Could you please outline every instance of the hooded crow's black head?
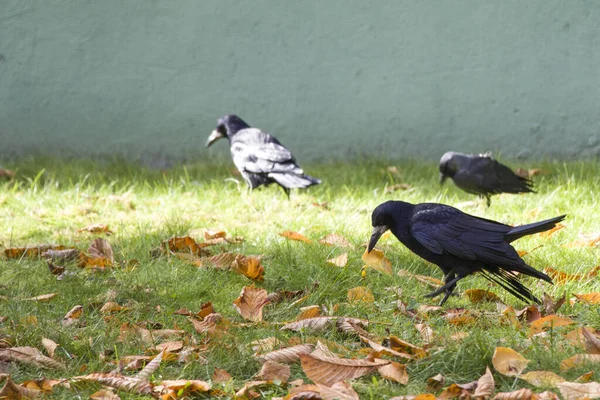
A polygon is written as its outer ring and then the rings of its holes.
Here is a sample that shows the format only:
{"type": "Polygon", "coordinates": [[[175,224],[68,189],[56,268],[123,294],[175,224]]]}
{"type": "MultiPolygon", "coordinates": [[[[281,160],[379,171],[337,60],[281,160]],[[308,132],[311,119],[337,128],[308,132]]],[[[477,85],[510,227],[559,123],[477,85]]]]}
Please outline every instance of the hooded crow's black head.
{"type": "Polygon", "coordinates": [[[218,119],[216,129],[212,131],[212,132],[207,141],[206,147],[208,147],[217,140],[224,137],[230,138],[234,135],[239,131],[250,127],[249,125],[236,115],[230,114],[232,115],[226,115],[218,119]]]}
{"type": "Polygon", "coordinates": [[[450,177],[451,178],[453,177],[460,167],[460,163],[456,156],[460,156],[460,153],[450,152],[446,152],[441,158],[439,164],[440,179],[440,183],[443,184],[446,178],[450,177]]]}

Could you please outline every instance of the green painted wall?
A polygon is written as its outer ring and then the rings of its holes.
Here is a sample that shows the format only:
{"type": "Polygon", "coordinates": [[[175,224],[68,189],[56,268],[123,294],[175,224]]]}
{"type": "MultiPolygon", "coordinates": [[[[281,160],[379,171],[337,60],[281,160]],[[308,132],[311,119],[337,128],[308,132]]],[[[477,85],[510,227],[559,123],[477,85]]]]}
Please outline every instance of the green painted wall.
{"type": "Polygon", "coordinates": [[[600,0],[567,0],[297,0],[0,0],[0,156],[26,154],[31,150],[61,154],[128,154],[158,164],[167,159],[227,154],[225,143],[205,151],[202,147],[218,116],[235,112],[254,125],[277,135],[302,161],[364,153],[437,159],[446,149],[501,152],[504,157],[568,157],[600,154],[600,0]]]}

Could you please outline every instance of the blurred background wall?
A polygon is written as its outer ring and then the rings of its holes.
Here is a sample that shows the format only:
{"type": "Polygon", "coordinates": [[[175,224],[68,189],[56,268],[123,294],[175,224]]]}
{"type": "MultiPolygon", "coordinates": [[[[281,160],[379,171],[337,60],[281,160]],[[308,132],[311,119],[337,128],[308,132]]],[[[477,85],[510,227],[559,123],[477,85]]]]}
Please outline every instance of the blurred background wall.
{"type": "Polygon", "coordinates": [[[118,154],[159,164],[165,160],[196,159],[226,155],[228,149],[224,142],[206,151],[203,144],[219,116],[234,112],[252,124],[277,135],[302,161],[337,159],[363,154],[390,157],[436,159],[448,149],[478,152],[491,150],[507,158],[567,158],[600,155],[600,2],[596,0],[375,0],[301,0],[0,0],[0,158],[34,153],[83,156],[118,154]]]}

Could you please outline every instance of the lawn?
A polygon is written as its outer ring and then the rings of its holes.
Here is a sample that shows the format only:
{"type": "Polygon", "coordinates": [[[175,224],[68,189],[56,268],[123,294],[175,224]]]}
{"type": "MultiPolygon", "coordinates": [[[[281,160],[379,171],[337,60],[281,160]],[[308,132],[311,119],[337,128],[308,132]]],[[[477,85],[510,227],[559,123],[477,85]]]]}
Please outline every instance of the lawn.
{"type": "MultiPolygon", "coordinates": [[[[54,262],[67,271],[59,278],[50,272],[46,259],[35,257],[0,258],[0,347],[31,346],[47,354],[41,343],[44,337],[59,344],[54,356],[66,369],[36,367],[31,361],[0,363],[0,373],[10,374],[15,383],[44,378],[57,379],[111,371],[128,355],[157,355],[156,345],[168,341],[183,341],[149,378],[152,383],[177,379],[194,379],[212,383],[212,396],[232,397],[262,368],[250,342],[273,337],[278,340],[277,348],[320,341],[339,357],[364,359],[370,350],[353,332],[340,332],[334,324],[323,329],[281,330],[285,323],[295,321],[305,306],[323,316],[351,317],[369,321],[367,330],[379,345],[392,335],[423,349],[425,354],[408,347],[402,351],[426,356],[405,360],[382,354],[378,356],[405,364],[409,379],[405,385],[373,374],[349,381],[362,398],[375,399],[424,393],[439,394],[452,384],[476,381],[490,366],[498,393],[527,387],[538,393],[548,389],[560,394],[554,381],[535,386],[517,377],[504,375],[491,366],[496,347],[509,347],[530,360],[526,371],[551,371],[572,382],[595,367],[589,361],[561,370],[561,361],[587,351],[572,333],[583,327],[600,328],[599,298],[578,298],[574,295],[600,292],[600,281],[592,270],[598,264],[599,250],[592,239],[600,233],[600,167],[596,162],[538,163],[520,166],[543,169],[534,178],[538,194],[494,196],[491,207],[449,184],[439,187],[436,163],[367,161],[303,166],[310,175],[320,178],[324,184],[293,194],[288,202],[283,191],[273,186],[249,193],[239,175],[233,173],[231,163],[186,164],[162,172],[119,161],[62,161],[42,158],[3,163],[17,174],[12,181],[0,181],[0,250],[53,243],[86,252],[94,238],[103,237],[112,245],[115,263],[105,268],[78,268],[79,260],[54,262]],[[531,251],[523,257],[534,269],[554,268],[555,286],[525,278],[521,280],[541,299],[543,292],[556,299],[566,294],[566,302],[556,313],[572,321],[570,325],[542,327],[543,333],[534,336],[531,323],[513,316],[527,306],[479,276],[470,276],[458,283],[459,296],[451,297],[441,310],[435,307],[440,300],[423,297],[433,289],[422,276],[443,279],[440,269],[414,256],[391,235],[377,244],[392,264],[391,276],[365,266],[361,258],[371,233],[370,214],[377,205],[392,198],[413,202],[439,202],[459,207],[465,212],[515,225],[566,214],[565,227],[549,236],[533,235],[512,243],[518,250],[531,251]],[[261,257],[265,280],[254,282],[243,274],[217,268],[213,264],[156,250],[167,238],[190,236],[200,243],[206,242],[205,232],[225,231],[228,238],[241,237],[245,240],[205,247],[212,255],[225,252],[261,257]],[[232,304],[244,287],[253,284],[269,293],[303,291],[263,307],[263,321],[253,322],[243,319],[232,304]],[[173,313],[184,308],[196,314],[207,301],[223,319],[210,332],[198,333],[188,316],[173,313]],[[500,300],[473,302],[463,293],[471,288],[492,291],[500,300]],[[325,245],[318,241],[331,233],[341,235],[350,242],[351,247],[325,245]],[[176,338],[145,337],[141,333],[158,329],[183,330],[176,338]],[[75,305],[83,305],[83,314],[68,325],[62,319],[75,305]],[[309,239],[311,243],[289,240],[279,233],[293,230],[309,239]],[[91,233],[81,229],[96,224],[105,224],[113,234],[91,233]],[[337,267],[325,261],[348,252],[347,266],[337,267]],[[428,386],[427,379],[441,373],[446,379],[440,389],[428,386]],[[227,371],[232,378],[216,384],[215,368],[227,371]],[[348,290],[362,286],[364,297],[349,300],[348,290]],[[110,301],[124,308],[116,312],[101,308],[110,301]],[[26,300],[43,294],[56,294],[48,301],[26,300]],[[409,185],[387,194],[385,189],[400,182],[409,185]],[[431,328],[432,338],[425,335],[416,325],[431,328]]],[[[56,385],[47,398],[86,398],[102,388],[100,384],[77,382],[69,389],[56,385]]],[[[265,398],[286,396],[291,387],[280,380],[251,389],[265,398]]],[[[293,362],[289,381],[300,379],[310,383],[299,362],[293,362]]],[[[121,399],[145,398],[119,389],[121,399]]],[[[134,376],[137,371],[121,371],[124,376],[134,376]]]]}

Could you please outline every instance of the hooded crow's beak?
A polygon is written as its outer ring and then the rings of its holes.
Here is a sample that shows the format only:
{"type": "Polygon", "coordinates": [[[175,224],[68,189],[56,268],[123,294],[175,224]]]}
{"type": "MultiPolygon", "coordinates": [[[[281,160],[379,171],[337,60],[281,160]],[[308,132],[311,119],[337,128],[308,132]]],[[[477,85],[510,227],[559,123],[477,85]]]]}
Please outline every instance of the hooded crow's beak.
{"type": "Polygon", "coordinates": [[[225,136],[217,130],[213,130],[210,135],[206,143],[206,147],[209,147],[212,143],[221,138],[225,136]]]}
{"type": "Polygon", "coordinates": [[[444,184],[445,180],[447,179],[447,175],[446,175],[442,173],[440,173],[439,178],[440,185],[444,184]]]}
{"type": "Polygon", "coordinates": [[[370,253],[373,249],[382,235],[389,229],[389,227],[385,225],[381,226],[377,226],[373,228],[372,234],[367,248],[367,252],[370,253]]]}

